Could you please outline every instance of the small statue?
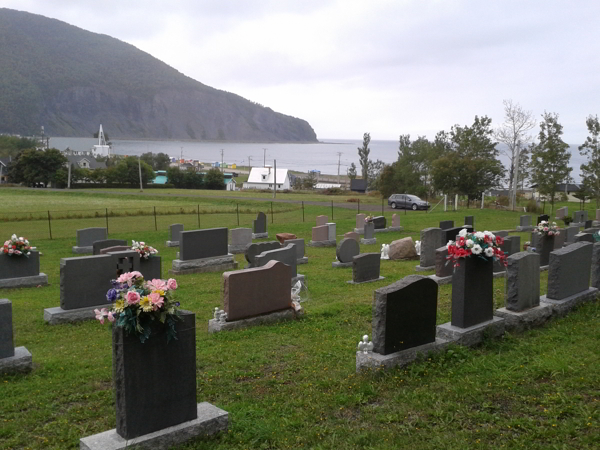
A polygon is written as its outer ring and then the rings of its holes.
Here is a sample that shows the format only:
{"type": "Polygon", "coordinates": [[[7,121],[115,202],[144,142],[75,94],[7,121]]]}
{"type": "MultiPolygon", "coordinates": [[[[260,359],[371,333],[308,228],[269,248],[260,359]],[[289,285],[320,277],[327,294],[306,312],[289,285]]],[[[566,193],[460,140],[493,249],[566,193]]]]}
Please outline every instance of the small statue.
{"type": "Polygon", "coordinates": [[[389,245],[387,244],[382,244],[381,253],[381,259],[382,259],[388,260],[389,258],[389,254],[388,256],[389,250],[389,245]]]}
{"type": "Polygon", "coordinates": [[[417,240],[415,243],[416,254],[420,256],[421,252],[421,241],[417,240]]]}
{"type": "Polygon", "coordinates": [[[373,349],[373,345],[372,341],[369,341],[369,337],[368,335],[364,335],[362,341],[359,341],[358,346],[358,350],[363,352],[365,354],[371,353],[373,349]]]}
{"type": "Polygon", "coordinates": [[[221,312],[218,307],[215,307],[214,312],[213,318],[217,320],[219,320],[221,313],[221,312]]]}
{"type": "Polygon", "coordinates": [[[227,313],[222,310],[219,312],[221,313],[220,315],[219,322],[222,324],[226,323],[227,317],[227,313]]]}

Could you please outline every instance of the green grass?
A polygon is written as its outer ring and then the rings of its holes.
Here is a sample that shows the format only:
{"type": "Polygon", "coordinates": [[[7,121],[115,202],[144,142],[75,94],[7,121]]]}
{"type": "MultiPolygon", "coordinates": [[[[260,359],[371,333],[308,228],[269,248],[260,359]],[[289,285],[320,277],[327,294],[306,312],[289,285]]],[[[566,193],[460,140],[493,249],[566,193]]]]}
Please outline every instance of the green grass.
{"type": "MultiPolygon", "coordinates": [[[[596,449],[599,433],[600,371],[599,303],[589,304],[537,330],[488,341],[476,349],[454,347],[449,352],[421,360],[403,370],[355,374],[355,346],[364,333],[371,334],[371,304],[374,290],[414,273],[415,261],[382,261],[382,281],[360,285],[347,285],[352,269],[331,269],[335,250],[306,247],[309,263],[298,267],[309,285],[304,318],[297,321],[209,335],[206,326],[215,306],[222,306],[222,274],[179,275],[177,297],[183,307],[197,313],[197,398],[229,411],[230,430],[214,438],[197,440],[179,449],[272,449],[295,448],[334,449],[428,449],[503,448],[526,449],[596,449]]],[[[75,228],[83,226],[104,226],[101,219],[61,220],[53,240],[42,237],[44,221],[0,222],[1,237],[26,229],[42,233],[34,243],[43,253],[40,270],[49,275],[50,287],[4,290],[1,296],[12,300],[15,346],[25,346],[33,355],[34,371],[27,375],[0,376],[0,449],[76,449],[80,438],[115,427],[110,331],[95,321],[74,325],[48,326],[43,323],[43,308],[59,306],[59,258],[72,256],[69,248],[75,244],[75,228]]],[[[514,229],[520,214],[493,210],[464,210],[454,213],[400,213],[404,232],[377,234],[378,244],[361,247],[361,251],[378,251],[382,244],[408,235],[417,240],[420,230],[447,218],[461,224],[464,215],[475,214],[478,229],[514,229]]],[[[170,223],[188,219],[186,229],[195,229],[194,215],[162,216],[156,232],[153,217],[111,217],[110,238],[143,240],[159,249],[165,276],[177,249],[164,247],[170,223]]],[[[329,207],[305,206],[305,223],[299,210],[276,213],[268,233],[290,232],[308,240],[316,214],[332,215],[329,207]]],[[[110,197],[90,193],[74,197],[81,208],[98,195],[105,199],[96,206],[111,207],[116,202],[141,202],[140,197],[110,197]]],[[[203,214],[201,227],[238,226],[235,214],[203,214]]],[[[449,321],[451,285],[439,289],[437,323],[449,321]]],[[[354,211],[334,208],[338,235],[354,228],[354,211]]],[[[504,279],[494,279],[495,306],[503,306],[504,279]]],[[[243,214],[239,226],[251,226],[254,214],[243,214]]],[[[59,193],[44,196],[45,202],[63,201],[59,193]]],[[[542,295],[546,292],[547,274],[541,273],[542,295]]],[[[521,233],[521,243],[528,239],[528,233],[521,233]]],[[[243,254],[235,257],[243,265],[243,254]]]]}

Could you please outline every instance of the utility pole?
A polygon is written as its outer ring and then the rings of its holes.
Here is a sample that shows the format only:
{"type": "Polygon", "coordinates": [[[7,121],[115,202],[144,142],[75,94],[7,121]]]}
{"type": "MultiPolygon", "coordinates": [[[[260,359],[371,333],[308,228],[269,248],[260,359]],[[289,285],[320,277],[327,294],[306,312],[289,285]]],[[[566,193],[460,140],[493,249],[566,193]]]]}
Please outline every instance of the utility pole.
{"type": "Polygon", "coordinates": [[[265,148],[263,148],[264,154],[263,163],[263,167],[266,167],[266,153],[267,149],[265,148]]]}
{"type": "Polygon", "coordinates": [[[251,159],[252,159],[250,155],[248,158],[248,172],[252,171],[251,170],[251,159]]]}
{"type": "Polygon", "coordinates": [[[274,160],[274,187],[273,198],[276,198],[276,191],[277,187],[276,178],[276,160],[274,160]]]}
{"type": "Polygon", "coordinates": [[[143,192],[142,176],[141,165],[141,156],[139,156],[138,159],[139,178],[140,182],[140,192],[143,192]]]}
{"type": "Polygon", "coordinates": [[[223,169],[224,155],[224,151],[222,148],[220,151],[222,159],[221,164],[221,171],[223,174],[223,169]]]}
{"type": "Polygon", "coordinates": [[[181,167],[181,161],[183,157],[183,147],[180,147],[180,154],[179,164],[178,166],[180,170],[181,167]]]}
{"type": "Polygon", "coordinates": [[[68,184],[67,189],[70,189],[71,185],[71,163],[69,160],[68,165],[68,184]]]}
{"type": "Polygon", "coordinates": [[[338,184],[342,184],[340,182],[340,163],[342,152],[337,152],[338,158],[338,184]]]}

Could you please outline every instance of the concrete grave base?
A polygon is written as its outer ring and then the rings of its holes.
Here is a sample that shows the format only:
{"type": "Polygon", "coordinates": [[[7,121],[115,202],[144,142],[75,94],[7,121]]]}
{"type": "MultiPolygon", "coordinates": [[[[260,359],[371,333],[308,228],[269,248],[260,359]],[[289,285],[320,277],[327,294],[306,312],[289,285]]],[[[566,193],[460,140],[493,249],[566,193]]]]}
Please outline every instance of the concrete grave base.
{"type": "Polygon", "coordinates": [[[336,261],[332,262],[332,268],[343,268],[352,267],[353,263],[354,262],[351,262],[343,263],[339,261],[336,261]]]}
{"type": "Polygon", "coordinates": [[[587,302],[595,300],[598,294],[598,288],[591,287],[586,290],[561,300],[549,299],[546,295],[540,296],[540,304],[546,304],[551,306],[554,314],[560,317],[564,316],[581,303],[587,302]]]}
{"type": "Polygon", "coordinates": [[[437,327],[436,337],[450,341],[460,345],[469,346],[474,346],[482,342],[484,335],[490,337],[498,337],[504,334],[505,330],[505,319],[498,317],[493,317],[492,320],[488,321],[466,328],[461,328],[451,325],[451,321],[438,326],[437,327]]]}
{"type": "Polygon", "coordinates": [[[597,220],[593,220],[592,222],[592,226],[595,227],[600,227],[600,221],[597,220]]]}
{"type": "Polygon", "coordinates": [[[179,247],[179,241],[166,241],[165,244],[168,247],[179,247]]]}
{"type": "Polygon", "coordinates": [[[72,323],[96,319],[95,318],[94,309],[108,308],[113,305],[107,301],[105,304],[81,308],[75,309],[65,310],[59,307],[48,308],[44,309],[44,321],[50,325],[54,325],[66,323],[72,323]]]}
{"type": "Polygon", "coordinates": [[[253,239],[259,239],[268,238],[268,232],[264,232],[266,233],[253,233],[252,236],[253,239]]]}
{"type": "Polygon", "coordinates": [[[223,323],[216,319],[210,319],[208,325],[208,332],[213,333],[232,330],[266,324],[269,324],[296,319],[304,314],[304,310],[299,303],[294,303],[294,307],[259,316],[223,323]]]}
{"type": "Polygon", "coordinates": [[[415,267],[415,271],[419,272],[424,271],[435,270],[435,265],[423,267],[419,265],[418,265],[416,266],[415,267]]]}
{"type": "Polygon", "coordinates": [[[508,331],[522,332],[529,329],[541,326],[551,318],[553,312],[551,305],[545,304],[539,304],[541,305],[522,311],[512,311],[505,308],[501,308],[495,311],[495,315],[504,319],[505,319],[505,329],[508,331]]]}
{"type": "Polygon", "coordinates": [[[4,279],[0,279],[0,288],[12,288],[31,287],[44,286],[48,285],[48,279],[46,274],[40,273],[39,275],[33,276],[14,278],[4,279]]]}
{"type": "Polygon", "coordinates": [[[439,285],[441,285],[450,284],[452,281],[452,275],[445,277],[439,277],[436,275],[430,275],[429,277],[439,285]]]}
{"type": "Polygon", "coordinates": [[[585,222],[572,222],[569,226],[579,227],[580,228],[585,226],[585,222]]]}
{"type": "Polygon", "coordinates": [[[92,254],[93,252],[93,246],[81,246],[83,247],[77,246],[73,246],[72,249],[72,253],[79,254],[92,254]]]}
{"type": "Polygon", "coordinates": [[[356,372],[369,369],[374,370],[381,369],[386,370],[398,367],[403,367],[411,363],[420,355],[426,356],[429,352],[438,352],[446,349],[450,342],[440,338],[436,338],[435,342],[430,343],[386,355],[382,355],[376,352],[364,353],[361,351],[356,351],[356,372]]]}
{"type": "Polygon", "coordinates": [[[80,450],[117,450],[135,447],[137,449],[155,449],[164,450],[194,438],[212,435],[227,430],[229,420],[227,412],[207,402],[197,404],[198,418],[190,421],[129,440],[125,439],[118,435],[115,429],[80,439],[80,450]]]}
{"type": "Polygon", "coordinates": [[[302,264],[307,264],[308,262],[308,257],[301,257],[303,258],[298,258],[297,261],[297,265],[302,264]]]}
{"type": "Polygon", "coordinates": [[[247,248],[249,244],[245,244],[243,245],[228,245],[228,252],[232,254],[236,254],[245,253],[245,251],[247,248]]]}
{"type": "Polygon", "coordinates": [[[14,356],[0,359],[0,374],[24,373],[32,371],[32,356],[30,352],[24,347],[16,347],[14,350],[14,356]]]}
{"type": "Polygon", "coordinates": [[[336,240],[313,241],[312,241],[311,239],[307,245],[307,246],[314,247],[335,247],[338,245],[337,244],[336,240]]]}
{"type": "Polygon", "coordinates": [[[195,260],[185,260],[175,259],[172,263],[172,269],[168,273],[174,275],[179,275],[197,273],[214,272],[232,270],[237,269],[238,263],[234,260],[234,256],[231,254],[215,257],[197,259],[195,260]]]}
{"type": "Polygon", "coordinates": [[[391,227],[379,229],[375,229],[374,232],[377,233],[397,232],[403,231],[403,227],[401,226],[397,227],[391,227]]]}
{"type": "Polygon", "coordinates": [[[375,279],[363,281],[361,282],[355,282],[352,280],[347,281],[348,284],[361,284],[373,282],[378,281],[385,279],[385,277],[381,276],[380,277],[375,279]]]}
{"type": "Polygon", "coordinates": [[[365,245],[369,245],[376,244],[377,242],[376,238],[368,239],[362,239],[361,237],[360,243],[365,245]]]}
{"type": "Polygon", "coordinates": [[[533,231],[534,227],[532,226],[517,226],[516,229],[517,232],[520,232],[533,231]]]}
{"type": "Polygon", "coordinates": [[[354,232],[359,234],[360,235],[364,235],[364,228],[356,228],[355,227],[354,232]]]}

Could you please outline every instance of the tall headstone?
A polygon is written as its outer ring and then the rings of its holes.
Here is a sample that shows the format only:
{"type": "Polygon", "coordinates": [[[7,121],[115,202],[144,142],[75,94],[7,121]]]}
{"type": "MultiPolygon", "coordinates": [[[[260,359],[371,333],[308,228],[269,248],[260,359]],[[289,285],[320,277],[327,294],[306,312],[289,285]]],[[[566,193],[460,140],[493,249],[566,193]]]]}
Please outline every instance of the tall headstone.
{"type": "Polygon", "coordinates": [[[567,226],[565,230],[565,244],[570,244],[575,242],[575,235],[579,233],[579,227],[575,226],[567,226]]]}
{"type": "Polygon", "coordinates": [[[439,226],[440,229],[445,230],[449,229],[454,228],[454,221],[450,220],[445,220],[447,221],[440,221],[439,226]]]}
{"type": "Polygon", "coordinates": [[[183,233],[184,229],[184,225],[182,224],[172,224],[169,228],[169,239],[166,243],[167,248],[168,247],[175,247],[179,246],[180,236],[182,231],[183,233]]]}
{"type": "MultiPolygon", "coordinates": [[[[294,244],[289,244],[279,249],[265,251],[255,257],[255,263],[257,267],[261,267],[265,265],[270,261],[278,261],[290,266],[292,280],[298,276],[297,271],[297,253],[294,244]]],[[[266,290],[269,286],[265,286],[266,290]]]]}
{"type": "Polygon", "coordinates": [[[256,238],[262,237],[266,237],[267,233],[267,218],[265,212],[259,212],[256,219],[253,224],[254,233],[256,238]]]}
{"type": "Polygon", "coordinates": [[[64,310],[70,310],[101,305],[107,306],[106,293],[111,287],[110,281],[117,278],[117,270],[115,258],[109,254],[103,255],[63,258],[60,262],[60,307],[64,310]]]}
{"type": "Polygon", "coordinates": [[[448,251],[446,245],[437,249],[435,255],[435,273],[438,278],[442,278],[451,277],[454,270],[453,261],[447,259],[448,255],[448,251]]]}
{"type": "Polygon", "coordinates": [[[587,290],[590,284],[591,265],[593,245],[587,242],[579,242],[555,251],[551,253],[549,266],[548,281],[547,298],[551,299],[560,300],[581,292],[587,290]]]}
{"type": "Polygon", "coordinates": [[[549,222],[549,215],[544,214],[537,217],[537,221],[536,225],[539,224],[543,221],[549,222]]]}
{"type": "Polygon", "coordinates": [[[101,250],[107,248],[118,246],[127,246],[127,240],[109,239],[96,241],[92,244],[93,249],[93,255],[97,255],[101,254],[101,250]]]}
{"type": "Polygon", "coordinates": [[[294,244],[296,249],[296,253],[297,261],[298,264],[306,263],[307,258],[305,256],[305,240],[303,239],[290,239],[285,241],[286,245],[289,244],[294,244]]]}
{"type": "Polygon", "coordinates": [[[420,235],[421,239],[420,268],[430,268],[435,266],[435,257],[436,249],[440,247],[442,238],[442,229],[433,227],[422,229],[420,235]]]}
{"type": "Polygon", "coordinates": [[[378,289],[374,292],[372,324],[374,351],[382,355],[386,355],[429,343],[435,342],[436,330],[437,298],[438,286],[433,280],[417,275],[410,275],[401,280],[386,287],[378,289]]]}
{"type": "Polygon", "coordinates": [[[230,231],[231,237],[229,248],[229,253],[241,253],[245,252],[246,248],[252,243],[252,230],[249,228],[235,228],[230,231]]]}
{"type": "Polygon", "coordinates": [[[600,241],[593,244],[592,254],[591,273],[591,286],[595,288],[600,289],[600,241]]]}
{"type": "Polygon", "coordinates": [[[443,245],[447,245],[447,244],[450,240],[455,241],[459,233],[462,229],[466,229],[468,232],[472,232],[472,227],[468,225],[465,225],[461,227],[458,227],[442,230],[443,242],[442,246],[443,245]]]}
{"type": "Polygon", "coordinates": [[[554,236],[554,248],[555,250],[563,247],[565,243],[566,234],[564,229],[559,229],[559,234],[554,236]]]}
{"type": "Polygon", "coordinates": [[[325,225],[328,223],[328,216],[324,215],[320,215],[316,217],[316,225],[317,227],[325,225]]]}
{"type": "Polygon", "coordinates": [[[519,252],[507,258],[507,267],[506,290],[505,305],[507,310],[519,312],[538,306],[540,301],[540,279],[539,275],[540,267],[540,258],[537,253],[525,252],[519,252]]]}
{"type": "Polygon", "coordinates": [[[400,223],[400,216],[394,213],[392,216],[392,228],[398,228],[401,226],[400,223]]]}
{"type": "Polygon", "coordinates": [[[369,223],[365,223],[363,230],[364,230],[364,237],[361,241],[361,243],[369,245],[370,244],[374,244],[376,243],[376,239],[374,235],[375,233],[375,226],[373,222],[367,222],[369,223]]]}
{"type": "Polygon", "coordinates": [[[529,215],[521,215],[520,218],[520,222],[519,226],[516,227],[517,231],[529,231],[533,229],[531,225],[531,216],[529,215]]]}
{"type": "Polygon", "coordinates": [[[596,221],[600,221],[600,209],[597,209],[596,212],[596,221]]]}
{"type": "Polygon", "coordinates": [[[337,240],[336,239],[336,223],[329,223],[329,221],[326,225],[328,226],[328,240],[333,241],[337,240]]]}
{"type": "Polygon", "coordinates": [[[353,280],[349,283],[361,283],[383,279],[380,275],[380,253],[364,253],[353,257],[353,280]]]}
{"type": "Polygon", "coordinates": [[[12,312],[12,303],[7,299],[0,299],[0,374],[5,374],[21,372],[28,372],[32,370],[32,354],[23,346],[15,348],[14,346],[12,312]]]}
{"type": "Polygon", "coordinates": [[[342,239],[338,245],[336,250],[336,254],[337,258],[340,263],[352,263],[354,256],[357,256],[360,252],[359,244],[355,240],[351,239],[342,239]]]}
{"type": "Polygon", "coordinates": [[[464,223],[466,225],[470,225],[474,231],[475,229],[475,220],[474,216],[465,216],[464,223]]]}
{"type": "Polygon", "coordinates": [[[281,248],[281,244],[277,241],[269,241],[267,242],[253,243],[249,245],[246,249],[245,254],[245,258],[249,265],[248,267],[256,267],[255,262],[256,256],[266,251],[277,249],[281,248]]]}
{"type": "Polygon", "coordinates": [[[216,228],[181,232],[180,237],[180,245],[179,260],[186,261],[222,256],[228,255],[228,228],[222,228],[216,228]]]}
{"type": "Polygon", "coordinates": [[[356,223],[355,228],[358,230],[360,230],[364,228],[365,222],[365,214],[361,214],[356,214],[356,223]]]}
{"type": "Polygon", "coordinates": [[[452,312],[451,325],[460,328],[467,328],[493,319],[493,261],[479,258],[468,257],[461,259],[459,265],[454,270],[452,281],[452,312]]]}
{"type": "Polygon", "coordinates": [[[72,253],[92,253],[93,249],[93,244],[95,241],[106,240],[107,238],[107,228],[86,228],[77,230],[77,237],[76,246],[72,247],[72,253]]]}
{"type": "Polygon", "coordinates": [[[540,254],[540,266],[547,266],[549,262],[551,252],[554,251],[555,242],[554,241],[554,236],[545,236],[541,235],[543,236],[538,236],[537,244],[535,248],[537,253],[540,254]]]}

